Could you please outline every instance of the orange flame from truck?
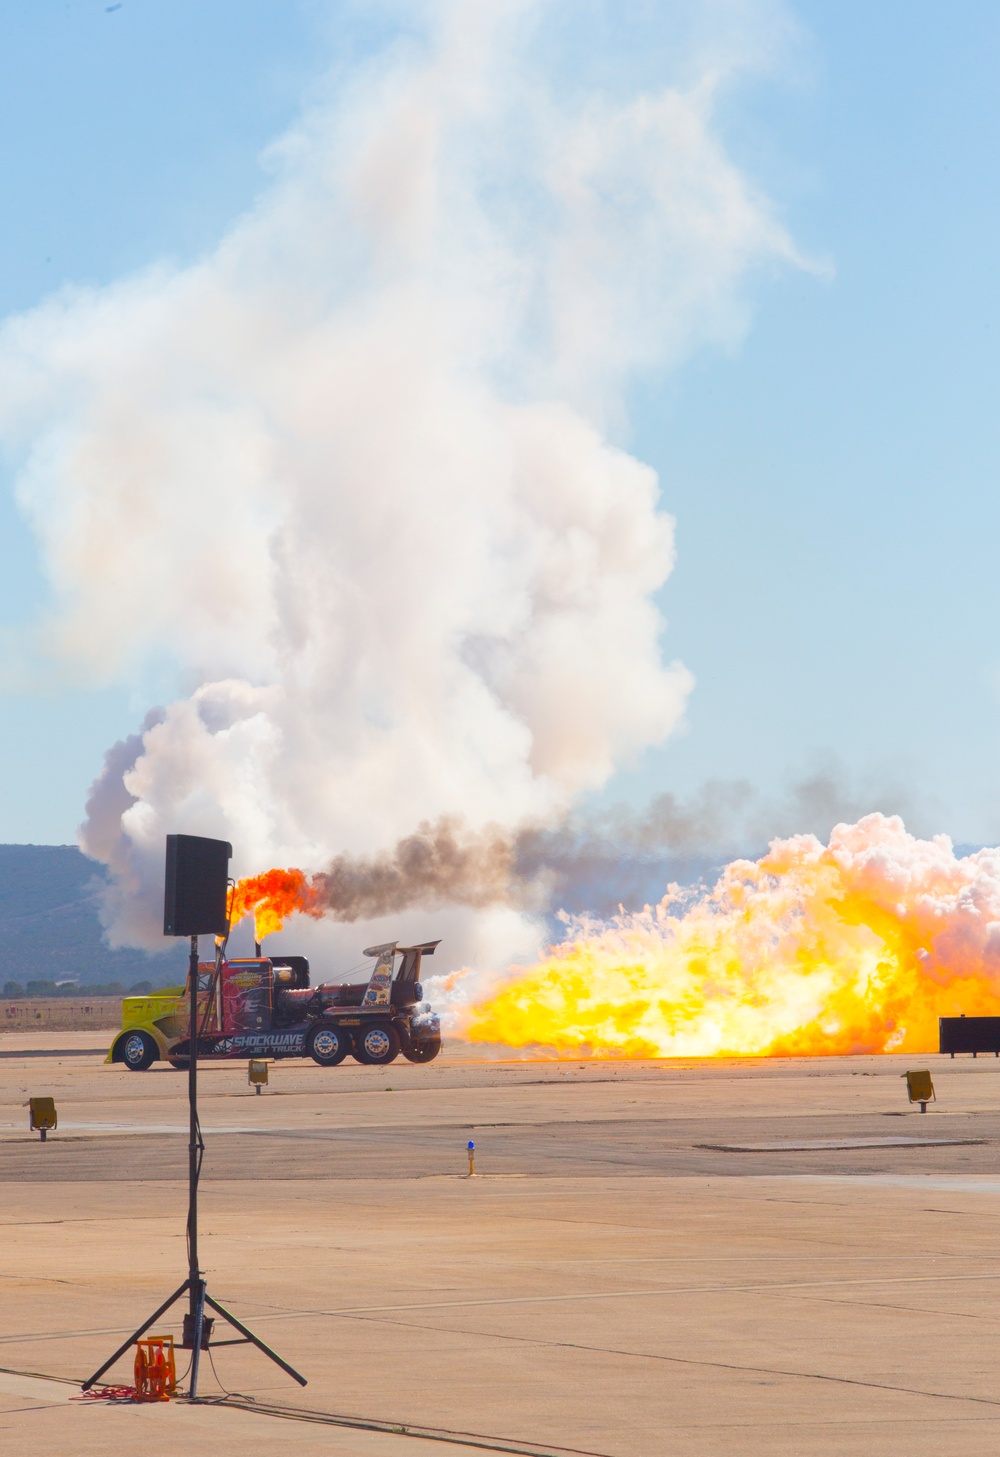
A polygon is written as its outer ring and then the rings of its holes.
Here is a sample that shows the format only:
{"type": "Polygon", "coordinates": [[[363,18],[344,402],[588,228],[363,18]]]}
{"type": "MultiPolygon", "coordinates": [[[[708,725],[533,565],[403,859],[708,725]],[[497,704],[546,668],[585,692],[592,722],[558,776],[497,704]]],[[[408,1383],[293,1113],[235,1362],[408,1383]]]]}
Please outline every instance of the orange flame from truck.
{"type": "Polygon", "coordinates": [[[534,966],[518,969],[506,987],[464,1014],[462,1034],[473,1041],[630,1057],[820,1054],[936,1050],[938,1016],[1000,1014],[1000,849],[957,858],[946,835],[923,841],[908,835],[900,819],[873,814],[852,825],[837,825],[826,847],[811,834],[775,841],[761,860],[732,862],[711,890],[693,894],[672,886],[659,905],[606,922],[568,920],[569,935],[534,966]]]}
{"type": "Polygon", "coordinates": [[[248,914],[253,914],[255,926],[255,939],[259,942],[269,935],[282,929],[286,918],[295,911],[319,918],[324,912],[317,904],[317,893],[310,879],[299,869],[275,869],[239,880],[230,895],[230,926],[234,926],[248,914]]]}

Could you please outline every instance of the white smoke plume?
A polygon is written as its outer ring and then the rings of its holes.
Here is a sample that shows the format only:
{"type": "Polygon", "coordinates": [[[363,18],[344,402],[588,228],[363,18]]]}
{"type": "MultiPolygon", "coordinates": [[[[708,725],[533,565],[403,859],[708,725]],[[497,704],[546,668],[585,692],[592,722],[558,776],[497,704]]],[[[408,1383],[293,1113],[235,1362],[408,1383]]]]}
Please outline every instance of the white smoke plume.
{"type": "MultiPolygon", "coordinates": [[[[237,875],[284,863],[320,870],[336,853],[373,854],[442,814],[474,826],[547,822],[610,777],[617,763],[671,734],[692,684],[684,666],[663,662],[657,593],[673,566],[673,520],[661,509],[655,472],[609,441],[632,372],[712,344],[731,346],[745,325],[744,278],[759,265],[799,261],[772,209],[728,157],[713,120],[719,94],[744,64],[730,34],[724,59],[703,49],[685,81],[612,93],[554,81],[537,27],[575,12],[559,0],[438,0],[422,8],[410,33],[339,81],[269,153],[270,183],[209,255],[188,266],[159,265],[102,290],[66,289],[0,332],[0,437],[19,463],[17,496],[39,539],[54,598],[37,650],[93,684],[135,680],[151,664],[171,664],[179,689],[133,738],[113,749],[93,789],[80,844],[115,871],[106,922],[113,944],[160,944],[163,835],[173,831],[224,836],[235,844],[237,875]]],[[[525,920],[513,910],[493,919],[457,914],[458,954],[475,955],[475,933],[524,942],[525,920]]]]}

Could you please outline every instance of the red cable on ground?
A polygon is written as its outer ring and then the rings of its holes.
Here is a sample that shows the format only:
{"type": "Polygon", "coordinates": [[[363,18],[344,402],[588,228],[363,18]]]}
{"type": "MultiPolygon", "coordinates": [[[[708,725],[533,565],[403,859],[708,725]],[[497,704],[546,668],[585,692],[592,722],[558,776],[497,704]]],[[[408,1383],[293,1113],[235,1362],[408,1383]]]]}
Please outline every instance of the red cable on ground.
{"type": "Polygon", "coordinates": [[[104,1387],[96,1387],[69,1398],[71,1401],[96,1400],[125,1401],[133,1401],[138,1398],[135,1386],[106,1386],[104,1387]]]}

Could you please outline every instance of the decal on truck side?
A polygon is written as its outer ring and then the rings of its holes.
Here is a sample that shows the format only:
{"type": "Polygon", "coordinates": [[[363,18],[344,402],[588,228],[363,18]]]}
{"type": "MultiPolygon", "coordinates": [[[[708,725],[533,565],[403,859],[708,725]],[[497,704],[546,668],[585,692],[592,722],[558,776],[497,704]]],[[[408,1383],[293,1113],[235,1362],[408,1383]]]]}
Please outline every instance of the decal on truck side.
{"type": "Polygon", "coordinates": [[[271,1032],[269,1033],[245,1033],[223,1038],[213,1043],[211,1053],[224,1055],[238,1052],[253,1053],[273,1051],[305,1050],[305,1032],[271,1032]]]}
{"type": "Polygon", "coordinates": [[[396,943],[389,943],[384,947],[378,949],[379,953],[378,960],[370,978],[362,1003],[363,1007],[378,1006],[390,1006],[391,989],[396,943]]]}

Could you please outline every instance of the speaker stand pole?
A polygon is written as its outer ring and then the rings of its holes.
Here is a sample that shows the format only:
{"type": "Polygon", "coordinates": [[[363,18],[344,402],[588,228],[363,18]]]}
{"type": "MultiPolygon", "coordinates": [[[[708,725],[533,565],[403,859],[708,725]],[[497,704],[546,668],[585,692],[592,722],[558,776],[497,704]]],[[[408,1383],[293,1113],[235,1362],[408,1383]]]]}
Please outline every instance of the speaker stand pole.
{"type": "Polygon", "coordinates": [[[184,1346],[190,1338],[192,1352],[189,1391],[191,1398],[196,1399],[200,1356],[204,1326],[205,1284],[199,1267],[198,1246],[198,1186],[201,1158],[204,1151],[197,1111],[197,1085],[199,1010],[199,984],[198,937],[192,934],[190,943],[189,976],[190,994],[188,1088],[189,1110],[189,1194],[187,1226],[189,1311],[184,1333],[184,1346]]]}
{"type": "Polygon", "coordinates": [[[252,1344],[301,1385],[307,1385],[306,1379],[280,1357],[209,1295],[199,1264],[197,1239],[198,1227],[198,1185],[204,1148],[197,1111],[197,1068],[199,1021],[199,982],[198,937],[192,934],[189,964],[189,997],[190,1005],[188,1087],[189,1109],[189,1187],[187,1231],[188,1253],[188,1276],[184,1283],[156,1310],[81,1387],[86,1392],[187,1292],[189,1309],[183,1323],[183,1347],[192,1351],[188,1397],[196,1401],[201,1350],[216,1345],[252,1344]],[[241,1334],[236,1341],[210,1342],[212,1319],[206,1320],[205,1311],[206,1303],[241,1334]]]}

